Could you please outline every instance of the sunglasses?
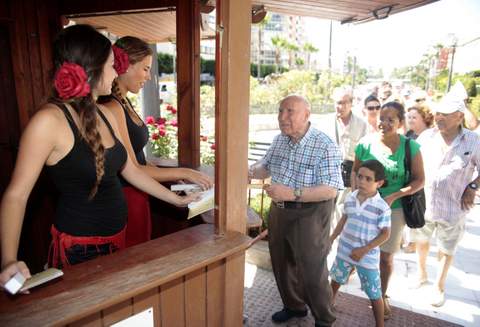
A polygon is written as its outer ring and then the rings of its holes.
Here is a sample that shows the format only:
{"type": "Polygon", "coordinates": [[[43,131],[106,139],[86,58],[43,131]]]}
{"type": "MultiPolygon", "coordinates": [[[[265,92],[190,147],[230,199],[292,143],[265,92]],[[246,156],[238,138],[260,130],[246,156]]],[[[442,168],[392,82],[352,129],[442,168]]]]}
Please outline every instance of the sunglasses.
{"type": "Polygon", "coordinates": [[[377,105],[379,106],[367,106],[367,108],[369,111],[376,110],[380,110],[381,108],[381,106],[377,105]]]}
{"type": "Polygon", "coordinates": [[[416,99],[415,102],[419,103],[417,102],[423,102],[427,100],[424,98],[418,98],[420,99],[416,99]]]}

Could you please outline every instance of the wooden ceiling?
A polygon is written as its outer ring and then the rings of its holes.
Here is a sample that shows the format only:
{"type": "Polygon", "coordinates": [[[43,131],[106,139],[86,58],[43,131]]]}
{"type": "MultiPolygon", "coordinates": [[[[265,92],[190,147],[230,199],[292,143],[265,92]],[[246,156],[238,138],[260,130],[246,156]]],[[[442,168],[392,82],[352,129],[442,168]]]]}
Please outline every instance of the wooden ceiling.
{"type": "MultiPolygon", "coordinates": [[[[361,23],[383,18],[399,12],[416,8],[439,0],[252,0],[252,6],[257,13],[261,5],[266,11],[292,15],[307,16],[335,20],[344,23],[361,23]]],[[[175,39],[176,23],[174,8],[170,7],[164,9],[158,8],[132,12],[122,11],[118,13],[98,14],[94,16],[81,15],[71,19],[78,23],[85,23],[110,32],[118,36],[130,35],[139,37],[151,43],[171,41],[175,39]]],[[[207,24],[203,24],[202,37],[207,38],[214,36],[214,31],[208,28],[207,24]]],[[[201,8],[207,8],[215,5],[215,0],[210,0],[201,8]]]]}
{"type": "Polygon", "coordinates": [[[356,23],[365,22],[377,19],[375,16],[375,11],[381,18],[385,12],[389,11],[389,15],[415,8],[438,1],[439,0],[252,0],[252,4],[257,5],[263,5],[267,12],[269,11],[292,15],[307,16],[333,20],[345,23],[356,23]]]}

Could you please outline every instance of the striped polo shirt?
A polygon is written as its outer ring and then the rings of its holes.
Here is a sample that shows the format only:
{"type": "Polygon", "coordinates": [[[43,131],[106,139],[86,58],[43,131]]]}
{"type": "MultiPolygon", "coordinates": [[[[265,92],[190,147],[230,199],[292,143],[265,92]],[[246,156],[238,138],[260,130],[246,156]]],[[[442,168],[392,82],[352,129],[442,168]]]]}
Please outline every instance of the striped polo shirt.
{"type": "Polygon", "coordinates": [[[347,196],[344,205],[344,213],[348,216],[341,234],[338,246],[337,256],[342,259],[353,264],[358,265],[367,269],[378,269],[380,252],[379,247],[372,249],[358,262],[350,258],[352,249],[364,246],[370,242],[379,235],[381,229],[390,227],[391,221],[391,209],[378,192],[373,197],[366,199],[361,205],[357,199],[358,189],[347,196]]]}

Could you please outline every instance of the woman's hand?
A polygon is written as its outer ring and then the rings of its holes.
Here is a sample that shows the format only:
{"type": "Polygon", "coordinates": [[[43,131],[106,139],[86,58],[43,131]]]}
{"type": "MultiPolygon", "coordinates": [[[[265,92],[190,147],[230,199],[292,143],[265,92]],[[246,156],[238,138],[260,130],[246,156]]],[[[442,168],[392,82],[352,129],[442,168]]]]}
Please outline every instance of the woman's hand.
{"type": "Polygon", "coordinates": [[[201,172],[191,169],[185,169],[185,175],[184,179],[185,179],[200,186],[203,191],[204,191],[213,187],[213,182],[210,176],[207,175],[201,172]]]}
{"type": "Polygon", "coordinates": [[[193,193],[191,193],[184,196],[177,196],[178,199],[177,200],[175,204],[176,206],[181,207],[186,207],[189,203],[197,201],[199,201],[201,197],[201,194],[197,192],[193,193]]]}
{"type": "Polygon", "coordinates": [[[27,279],[31,277],[30,271],[26,265],[23,261],[14,261],[3,268],[0,274],[0,284],[3,288],[7,282],[18,272],[21,272],[23,276],[27,279]]]}

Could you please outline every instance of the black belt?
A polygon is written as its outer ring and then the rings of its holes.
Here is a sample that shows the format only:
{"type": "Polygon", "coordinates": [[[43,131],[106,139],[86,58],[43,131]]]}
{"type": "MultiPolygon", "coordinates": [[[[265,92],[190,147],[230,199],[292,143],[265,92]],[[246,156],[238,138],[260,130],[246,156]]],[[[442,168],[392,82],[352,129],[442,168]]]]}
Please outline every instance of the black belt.
{"type": "Polygon", "coordinates": [[[306,202],[286,201],[281,201],[277,202],[271,201],[279,208],[284,209],[298,209],[309,208],[319,204],[321,202],[306,202]]]}

